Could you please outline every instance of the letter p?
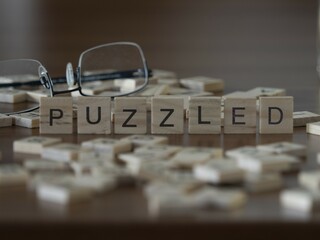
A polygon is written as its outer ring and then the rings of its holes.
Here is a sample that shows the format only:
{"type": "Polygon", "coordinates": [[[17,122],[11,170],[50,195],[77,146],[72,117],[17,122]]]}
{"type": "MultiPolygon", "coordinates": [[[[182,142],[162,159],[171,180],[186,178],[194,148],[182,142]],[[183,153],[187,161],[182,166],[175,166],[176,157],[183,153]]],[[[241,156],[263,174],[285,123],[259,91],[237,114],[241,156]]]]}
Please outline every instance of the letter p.
{"type": "Polygon", "coordinates": [[[53,120],[56,119],[61,119],[63,116],[63,111],[60,109],[50,109],[49,118],[49,125],[52,126],[53,124],[53,120]]]}

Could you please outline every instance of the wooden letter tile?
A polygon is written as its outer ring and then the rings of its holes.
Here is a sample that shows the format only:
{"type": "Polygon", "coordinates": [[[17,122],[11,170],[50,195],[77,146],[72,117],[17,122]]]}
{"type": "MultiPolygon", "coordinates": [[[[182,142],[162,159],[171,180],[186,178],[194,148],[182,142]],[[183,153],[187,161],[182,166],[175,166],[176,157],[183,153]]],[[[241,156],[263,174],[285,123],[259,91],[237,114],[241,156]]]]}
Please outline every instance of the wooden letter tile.
{"type": "Polygon", "coordinates": [[[59,176],[62,172],[64,173],[70,170],[68,165],[66,163],[62,162],[48,160],[40,159],[28,159],[23,161],[23,165],[26,170],[33,173],[40,172],[50,172],[50,171],[54,172],[59,173],[59,176]]]}
{"type": "Polygon", "coordinates": [[[269,154],[271,155],[262,155],[250,156],[250,155],[239,157],[237,160],[238,166],[248,172],[262,173],[263,172],[270,172],[287,171],[291,170],[292,166],[292,165],[296,165],[299,161],[296,157],[284,154],[279,154],[273,155],[269,154]]]}
{"type": "Polygon", "coordinates": [[[110,98],[106,97],[84,97],[80,96],[82,97],[78,97],[78,101],[77,120],[78,126],[77,126],[79,134],[111,134],[111,102],[110,98]]]}
{"type": "Polygon", "coordinates": [[[223,153],[222,149],[218,148],[196,147],[185,147],[171,158],[170,161],[170,165],[174,167],[189,168],[191,168],[196,165],[205,163],[206,162],[211,159],[222,158],[223,154],[223,153]]]}
{"type": "Polygon", "coordinates": [[[62,143],[56,145],[44,147],[42,153],[42,157],[46,159],[59,161],[63,162],[67,162],[78,159],[79,153],[81,149],[79,145],[68,143],[62,143]]]}
{"type": "Polygon", "coordinates": [[[214,187],[205,187],[195,192],[194,195],[195,201],[198,207],[199,208],[207,207],[227,211],[232,211],[238,209],[243,208],[247,202],[248,197],[244,191],[239,189],[218,188],[214,187]]]}
{"type": "Polygon", "coordinates": [[[264,151],[252,146],[241,146],[243,147],[235,148],[231,149],[226,151],[225,154],[228,157],[234,159],[239,159],[251,157],[258,157],[268,155],[270,155],[270,152],[268,152],[264,151]]]}
{"type": "Polygon", "coordinates": [[[256,119],[257,115],[256,110],[256,99],[252,98],[226,98],[224,102],[224,133],[229,134],[233,133],[234,134],[239,133],[243,134],[247,134],[256,133],[256,119]]]}
{"type": "Polygon", "coordinates": [[[293,133],[293,97],[287,96],[283,97],[260,97],[260,121],[259,132],[262,134],[288,134],[293,133]]]}
{"type": "Polygon", "coordinates": [[[0,89],[0,102],[11,103],[18,103],[27,101],[27,95],[25,91],[18,90],[14,89],[2,88],[4,89],[0,89]]]}
{"type": "Polygon", "coordinates": [[[320,115],[318,114],[313,113],[308,111],[300,111],[298,112],[294,112],[293,115],[293,121],[294,127],[306,126],[307,123],[317,122],[320,121],[320,115]]]}
{"type": "Polygon", "coordinates": [[[99,151],[108,152],[114,155],[119,153],[131,151],[132,147],[132,143],[130,141],[124,140],[120,140],[109,138],[98,138],[91,140],[83,142],[82,143],[82,147],[87,148],[94,149],[99,151]]]}
{"type": "Polygon", "coordinates": [[[48,89],[46,89],[42,88],[42,89],[32,91],[28,91],[27,94],[27,100],[30,102],[34,102],[39,103],[41,97],[50,97],[50,93],[48,89]]]}
{"type": "Polygon", "coordinates": [[[1,164],[0,167],[0,187],[3,186],[11,186],[22,185],[26,184],[26,183],[28,179],[28,172],[19,165],[15,164],[1,164]]]}
{"type": "Polygon", "coordinates": [[[309,123],[307,124],[306,128],[306,132],[310,134],[319,135],[320,135],[320,120],[319,122],[309,123]]]}
{"type": "Polygon", "coordinates": [[[55,97],[51,98],[42,97],[40,100],[40,134],[71,134],[73,131],[73,120],[72,97],[55,97]]]}
{"type": "Polygon", "coordinates": [[[254,88],[246,92],[247,97],[253,97],[260,98],[258,97],[279,96],[285,96],[286,94],[286,90],[284,89],[276,88],[260,87],[256,87],[258,88],[254,88]]]}
{"type": "Polygon", "coordinates": [[[114,160],[114,157],[112,153],[107,151],[106,152],[93,149],[94,148],[82,148],[79,154],[78,162],[89,161],[93,162],[95,161],[99,161],[110,162],[114,160]]]}
{"type": "Polygon", "coordinates": [[[183,86],[190,89],[198,91],[205,91],[216,92],[223,91],[224,87],[224,81],[220,79],[217,79],[208,77],[200,76],[196,76],[198,77],[193,77],[181,79],[180,82],[182,85],[183,86]]]}
{"type": "Polygon", "coordinates": [[[239,182],[243,181],[243,180],[245,176],[244,171],[238,167],[235,161],[228,159],[222,159],[218,160],[217,159],[210,161],[202,165],[198,165],[194,167],[194,174],[196,178],[202,181],[203,181],[216,184],[219,183],[232,183],[239,182]]]}
{"type": "Polygon", "coordinates": [[[14,152],[29,153],[36,154],[40,154],[45,146],[48,146],[57,143],[61,142],[61,139],[59,138],[53,138],[37,136],[33,136],[14,141],[13,147],[14,151],[14,152]]]}
{"type": "Polygon", "coordinates": [[[275,143],[260,145],[257,146],[257,149],[260,150],[276,154],[287,154],[299,157],[306,157],[307,149],[306,151],[306,146],[304,145],[299,144],[290,142],[277,142],[275,143]]]}
{"type": "Polygon", "coordinates": [[[0,127],[5,127],[12,126],[13,120],[11,116],[8,116],[4,114],[0,114],[0,127]]]}
{"type": "Polygon", "coordinates": [[[248,98],[248,94],[247,96],[246,92],[240,91],[234,91],[236,92],[232,92],[224,95],[222,97],[221,105],[224,106],[224,103],[225,99],[230,98],[248,98]]]}
{"type": "Polygon", "coordinates": [[[171,78],[175,78],[177,77],[176,73],[171,71],[159,69],[154,69],[152,70],[153,74],[153,77],[166,79],[169,78],[169,79],[171,78]]]}
{"type": "Polygon", "coordinates": [[[39,128],[39,113],[34,111],[35,112],[30,112],[13,115],[12,115],[14,123],[14,125],[29,128],[39,128]]]}
{"type": "Polygon", "coordinates": [[[156,161],[163,160],[161,155],[159,153],[147,152],[136,152],[132,153],[123,153],[118,155],[118,159],[119,159],[125,163],[126,163],[126,167],[129,171],[130,172],[135,175],[139,174],[142,165],[144,165],[147,161],[147,165],[149,161],[156,161]]]}
{"type": "Polygon", "coordinates": [[[110,90],[111,92],[114,85],[112,81],[102,82],[97,81],[99,82],[97,82],[89,82],[82,85],[82,91],[84,94],[91,95],[97,95],[105,91],[106,91],[110,90]]]}
{"type": "Polygon", "coordinates": [[[299,184],[305,188],[306,188],[313,191],[318,191],[319,193],[320,187],[320,171],[318,170],[310,170],[308,171],[303,171],[299,173],[298,178],[299,184]]]}
{"type": "Polygon", "coordinates": [[[280,194],[280,200],[282,207],[299,212],[300,213],[308,213],[313,211],[317,211],[319,210],[320,202],[320,192],[318,191],[310,191],[305,189],[297,188],[292,188],[294,189],[289,189],[283,190],[280,194]]]}
{"type": "Polygon", "coordinates": [[[194,134],[217,134],[221,132],[221,97],[191,97],[189,100],[189,133],[194,134]]]}
{"type": "Polygon", "coordinates": [[[148,86],[142,91],[138,93],[139,96],[146,97],[156,96],[163,95],[167,94],[169,90],[169,85],[165,84],[160,84],[152,85],[148,84],[148,86]]]}
{"type": "Polygon", "coordinates": [[[145,134],[147,131],[147,117],[146,98],[142,97],[119,97],[115,99],[115,105],[114,110],[115,116],[114,129],[114,133],[119,134],[145,134]]]}
{"type": "Polygon", "coordinates": [[[130,136],[120,139],[123,140],[128,140],[132,142],[134,146],[134,147],[147,145],[164,144],[168,144],[168,137],[166,136],[147,135],[130,135],[130,136]]]}
{"type": "Polygon", "coordinates": [[[164,145],[147,145],[135,149],[134,152],[137,153],[151,153],[157,155],[159,158],[160,156],[165,159],[180,151],[181,149],[181,147],[180,146],[164,145]]]}
{"type": "Polygon", "coordinates": [[[88,201],[93,195],[93,191],[89,188],[77,185],[76,182],[76,178],[67,177],[63,178],[41,183],[36,187],[37,198],[42,201],[46,201],[51,202],[57,204],[67,205],[76,202],[88,201]]]}
{"type": "Polygon", "coordinates": [[[167,97],[167,98],[156,97],[152,99],[151,126],[151,132],[154,134],[184,134],[184,98],[171,98],[167,97]]]}
{"type": "Polygon", "coordinates": [[[245,179],[245,184],[244,182],[245,189],[249,191],[250,192],[265,192],[277,190],[281,188],[283,184],[282,175],[276,172],[272,172],[270,173],[257,174],[255,173],[247,173],[245,179]]]}

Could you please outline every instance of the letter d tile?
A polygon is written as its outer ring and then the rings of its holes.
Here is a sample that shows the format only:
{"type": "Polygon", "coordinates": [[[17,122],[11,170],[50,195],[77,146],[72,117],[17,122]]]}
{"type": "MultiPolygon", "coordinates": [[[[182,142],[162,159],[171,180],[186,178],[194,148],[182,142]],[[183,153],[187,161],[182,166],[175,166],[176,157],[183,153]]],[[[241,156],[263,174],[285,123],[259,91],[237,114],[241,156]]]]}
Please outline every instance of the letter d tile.
{"type": "Polygon", "coordinates": [[[293,133],[293,97],[289,96],[284,96],[282,97],[260,97],[260,119],[259,134],[289,134],[293,133]]]}

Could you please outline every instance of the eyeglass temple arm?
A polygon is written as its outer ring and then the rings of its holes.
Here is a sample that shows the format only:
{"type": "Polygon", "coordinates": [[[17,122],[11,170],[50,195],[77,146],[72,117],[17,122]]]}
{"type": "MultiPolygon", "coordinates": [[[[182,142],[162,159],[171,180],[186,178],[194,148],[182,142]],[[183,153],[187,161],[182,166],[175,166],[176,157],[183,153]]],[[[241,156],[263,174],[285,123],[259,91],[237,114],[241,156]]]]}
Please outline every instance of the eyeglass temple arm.
{"type": "MultiPolygon", "coordinates": [[[[121,71],[109,73],[104,73],[84,76],[80,77],[82,78],[81,81],[82,82],[100,81],[109,80],[120,79],[136,77],[145,77],[144,71],[138,71],[144,69],[134,69],[136,70],[121,71]]],[[[147,74],[148,78],[152,76],[152,70],[150,69],[148,69],[147,74]]]]}
{"type": "MultiPolygon", "coordinates": [[[[140,68],[135,70],[122,71],[110,73],[95,74],[93,75],[83,76],[81,80],[83,82],[101,81],[108,80],[112,80],[117,78],[124,79],[122,78],[142,77],[140,76],[145,77],[144,72],[139,72],[140,68]]],[[[0,88],[10,87],[31,86],[36,86],[41,85],[40,81],[38,80],[31,80],[33,81],[22,82],[4,83],[0,83],[0,88]]],[[[66,83],[66,77],[58,77],[56,78],[52,78],[53,83],[56,84],[62,83],[66,83]]],[[[148,68],[148,77],[152,77],[152,70],[148,68]]]]}
{"type": "Polygon", "coordinates": [[[41,85],[40,81],[38,80],[34,80],[25,82],[20,82],[4,83],[0,83],[0,88],[13,87],[28,86],[37,86],[41,85]]]}

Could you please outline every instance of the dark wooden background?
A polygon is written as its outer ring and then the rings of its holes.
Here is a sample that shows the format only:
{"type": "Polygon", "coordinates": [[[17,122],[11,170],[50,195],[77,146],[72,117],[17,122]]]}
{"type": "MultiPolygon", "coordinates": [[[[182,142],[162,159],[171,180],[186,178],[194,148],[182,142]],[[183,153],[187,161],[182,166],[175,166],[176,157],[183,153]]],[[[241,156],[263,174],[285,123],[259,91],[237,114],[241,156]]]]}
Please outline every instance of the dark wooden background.
{"type": "Polygon", "coordinates": [[[317,0],[243,0],[201,0],[197,1],[171,0],[154,1],[142,0],[135,1],[125,0],[89,1],[81,0],[75,1],[53,0],[1,0],[0,5],[0,59],[15,58],[38,58],[53,74],[63,74],[68,60],[76,66],[78,57],[83,50],[96,45],[116,41],[135,41],[142,46],[151,67],[167,69],[175,71],[181,76],[187,76],[200,74],[221,77],[230,83],[229,87],[233,89],[245,88],[256,85],[286,86],[287,82],[315,84],[316,42],[316,32],[317,0]]]}
{"type": "MultiPolygon", "coordinates": [[[[311,110],[319,113],[319,80],[316,70],[317,0],[242,0],[201,0],[195,1],[171,0],[153,1],[143,0],[137,1],[113,0],[103,1],[93,0],[87,1],[45,0],[0,0],[0,60],[16,58],[34,58],[40,60],[52,75],[64,75],[66,63],[70,61],[75,65],[81,52],[88,48],[99,44],[117,41],[134,41],[141,45],[151,67],[176,71],[180,77],[199,75],[205,75],[223,78],[226,82],[226,92],[237,90],[246,90],[258,86],[282,87],[287,89],[289,95],[295,96],[295,110],[311,110]]],[[[12,189],[13,195],[0,191],[0,234],[6,238],[13,237],[50,238],[54,239],[75,236],[79,239],[136,238],[160,239],[175,238],[204,238],[208,239],[230,237],[265,239],[285,237],[300,238],[317,233],[319,214],[311,220],[287,217],[282,213],[277,201],[277,193],[253,198],[244,212],[233,215],[205,214],[192,219],[155,221],[149,218],[146,211],[146,204],[139,191],[128,189],[122,189],[111,195],[97,200],[90,205],[72,209],[67,213],[58,209],[35,204],[35,196],[30,193],[12,189]]],[[[226,135],[222,137],[204,136],[171,136],[170,142],[176,144],[186,143],[195,144],[202,141],[213,144],[220,144],[227,148],[259,142],[272,142],[280,140],[290,140],[308,145],[308,159],[307,168],[315,168],[315,155],[319,150],[319,137],[305,134],[304,128],[300,128],[292,135],[247,137],[226,135]]],[[[39,133],[38,131],[16,127],[0,129],[0,148],[6,158],[12,158],[12,140],[39,133]]],[[[80,142],[88,136],[69,135],[63,137],[65,141],[80,142]]],[[[289,185],[293,183],[293,178],[289,178],[289,185]]]]}

